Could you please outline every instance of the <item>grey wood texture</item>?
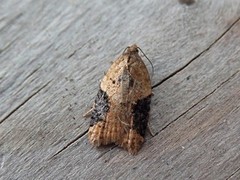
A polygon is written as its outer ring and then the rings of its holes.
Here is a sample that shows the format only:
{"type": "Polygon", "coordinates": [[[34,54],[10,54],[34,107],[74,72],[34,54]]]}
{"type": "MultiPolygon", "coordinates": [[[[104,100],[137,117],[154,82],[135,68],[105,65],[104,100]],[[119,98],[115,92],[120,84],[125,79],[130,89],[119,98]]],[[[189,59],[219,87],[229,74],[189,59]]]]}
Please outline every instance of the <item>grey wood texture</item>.
{"type": "Polygon", "coordinates": [[[84,0],[20,1],[7,0],[0,2],[0,179],[190,179],[240,179],[240,0],[196,0],[190,6],[176,0],[114,1],[107,0],[91,1],[84,0]],[[149,127],[155,133],[154,138],[148,133],[143,147],[137,156],[132,156],[120,148],[113,146],[95,148],[88,142],[87,135],[89,120],[81,117],[91,106],[98,90],[99,82],[110,65],[128,45],[137,44],[152,61],[155,73],[152,80],[154,86],[149,127]]]}

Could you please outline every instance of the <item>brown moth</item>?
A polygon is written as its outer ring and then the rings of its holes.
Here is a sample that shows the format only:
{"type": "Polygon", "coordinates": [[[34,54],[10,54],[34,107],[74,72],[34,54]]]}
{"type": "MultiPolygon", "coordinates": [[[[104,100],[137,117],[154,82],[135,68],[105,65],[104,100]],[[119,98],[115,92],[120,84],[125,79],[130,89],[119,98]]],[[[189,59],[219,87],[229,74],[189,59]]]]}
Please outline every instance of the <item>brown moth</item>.
{"type": "Polygon", "coordinates": [[[151,81],[147,68],[138,53],[138,46],[134,44],[126,49],[122,55],[113,63],[101,81],[99,90],[93,107],[91,111],[91,120],[88,135],[91,143],[96,146],[111,144],[113,143],[125,149],[132,154],[136,154],[140,149],[144,141],[144,137],[148,122],[150,108],[151,94],[152,96],[151,81]]]}

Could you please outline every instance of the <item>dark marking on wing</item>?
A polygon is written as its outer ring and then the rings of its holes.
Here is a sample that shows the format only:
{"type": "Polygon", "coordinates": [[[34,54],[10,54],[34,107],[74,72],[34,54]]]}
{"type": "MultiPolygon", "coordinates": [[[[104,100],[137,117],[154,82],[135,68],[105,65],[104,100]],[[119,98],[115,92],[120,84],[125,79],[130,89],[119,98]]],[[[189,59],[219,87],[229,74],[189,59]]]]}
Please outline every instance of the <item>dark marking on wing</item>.
{"type": "Polygon", "coordinates": [[[107,113],[110,107],[109,100],[108,102],[108,97],[107,93],[103,91],[100,89],[98,92],[98,93],[95,99],[95,103],[94,108],[92,112],[91,117],[90,126],[92,126],[99,121],[100,121],[104,120],[107,113]]]}
{"type": "Polygon", "coordinates": [[[148,122],[149,114],[150,109],[151,95],[150,95],[145,98],[138,100],[134,106],[133,107],[133,117],[134,115],[133,124],[133,129],[135,129],[140,135],[144,137],[148,122]]]}

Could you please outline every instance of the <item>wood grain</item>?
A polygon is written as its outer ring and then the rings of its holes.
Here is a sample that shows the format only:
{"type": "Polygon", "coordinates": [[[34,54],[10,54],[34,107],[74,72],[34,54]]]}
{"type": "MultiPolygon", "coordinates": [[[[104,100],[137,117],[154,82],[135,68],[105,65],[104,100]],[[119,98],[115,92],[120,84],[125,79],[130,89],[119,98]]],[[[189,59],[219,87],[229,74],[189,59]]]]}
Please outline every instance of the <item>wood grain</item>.
{"type": "Polygon", "coordinates": [[[95,2],[70,0],[66,1],[2,1],[0,7],[0,145],[0,179],[142,179],[240,179],[240,81],[240,2],[236,0],[196,0],[190,5],[183,4],[176,0],[164,1],[108,1],[104,0],[95,2]],[[95,148],[89,143],[86,134],[90,123],[81,116],[91,107],[100,81],[112,62],[129,44],[137,43],[152,61],[155,73],[152,81],[154,86],[151,110],[150,128],[156,133],[154,137],[148,135],[143,147],[137,156],[131,156],[120,148],[113,146],[95,148]]]}

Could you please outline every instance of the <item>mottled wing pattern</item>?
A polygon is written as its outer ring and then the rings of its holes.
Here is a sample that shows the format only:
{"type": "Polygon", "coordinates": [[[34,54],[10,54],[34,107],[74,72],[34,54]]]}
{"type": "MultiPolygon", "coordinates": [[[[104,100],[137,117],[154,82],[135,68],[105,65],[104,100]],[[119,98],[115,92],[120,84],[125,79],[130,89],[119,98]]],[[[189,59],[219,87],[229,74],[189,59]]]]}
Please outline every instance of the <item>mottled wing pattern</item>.
{"type": "Polygon", "coordinates": [[[138,53],[138,48],[136,45],[132,45],[113,63],[101,82],[99,91],[96,97],[92,113],[89,131],[89,139],[91,143],[97,146],[110,144],[114,143],[122,147],[132,154],[136,154],[140,149],[144,141],[144,137],[148,121],[150,108],[151,94],[152,94],[150,77],[146,67],[138,53]]]}

